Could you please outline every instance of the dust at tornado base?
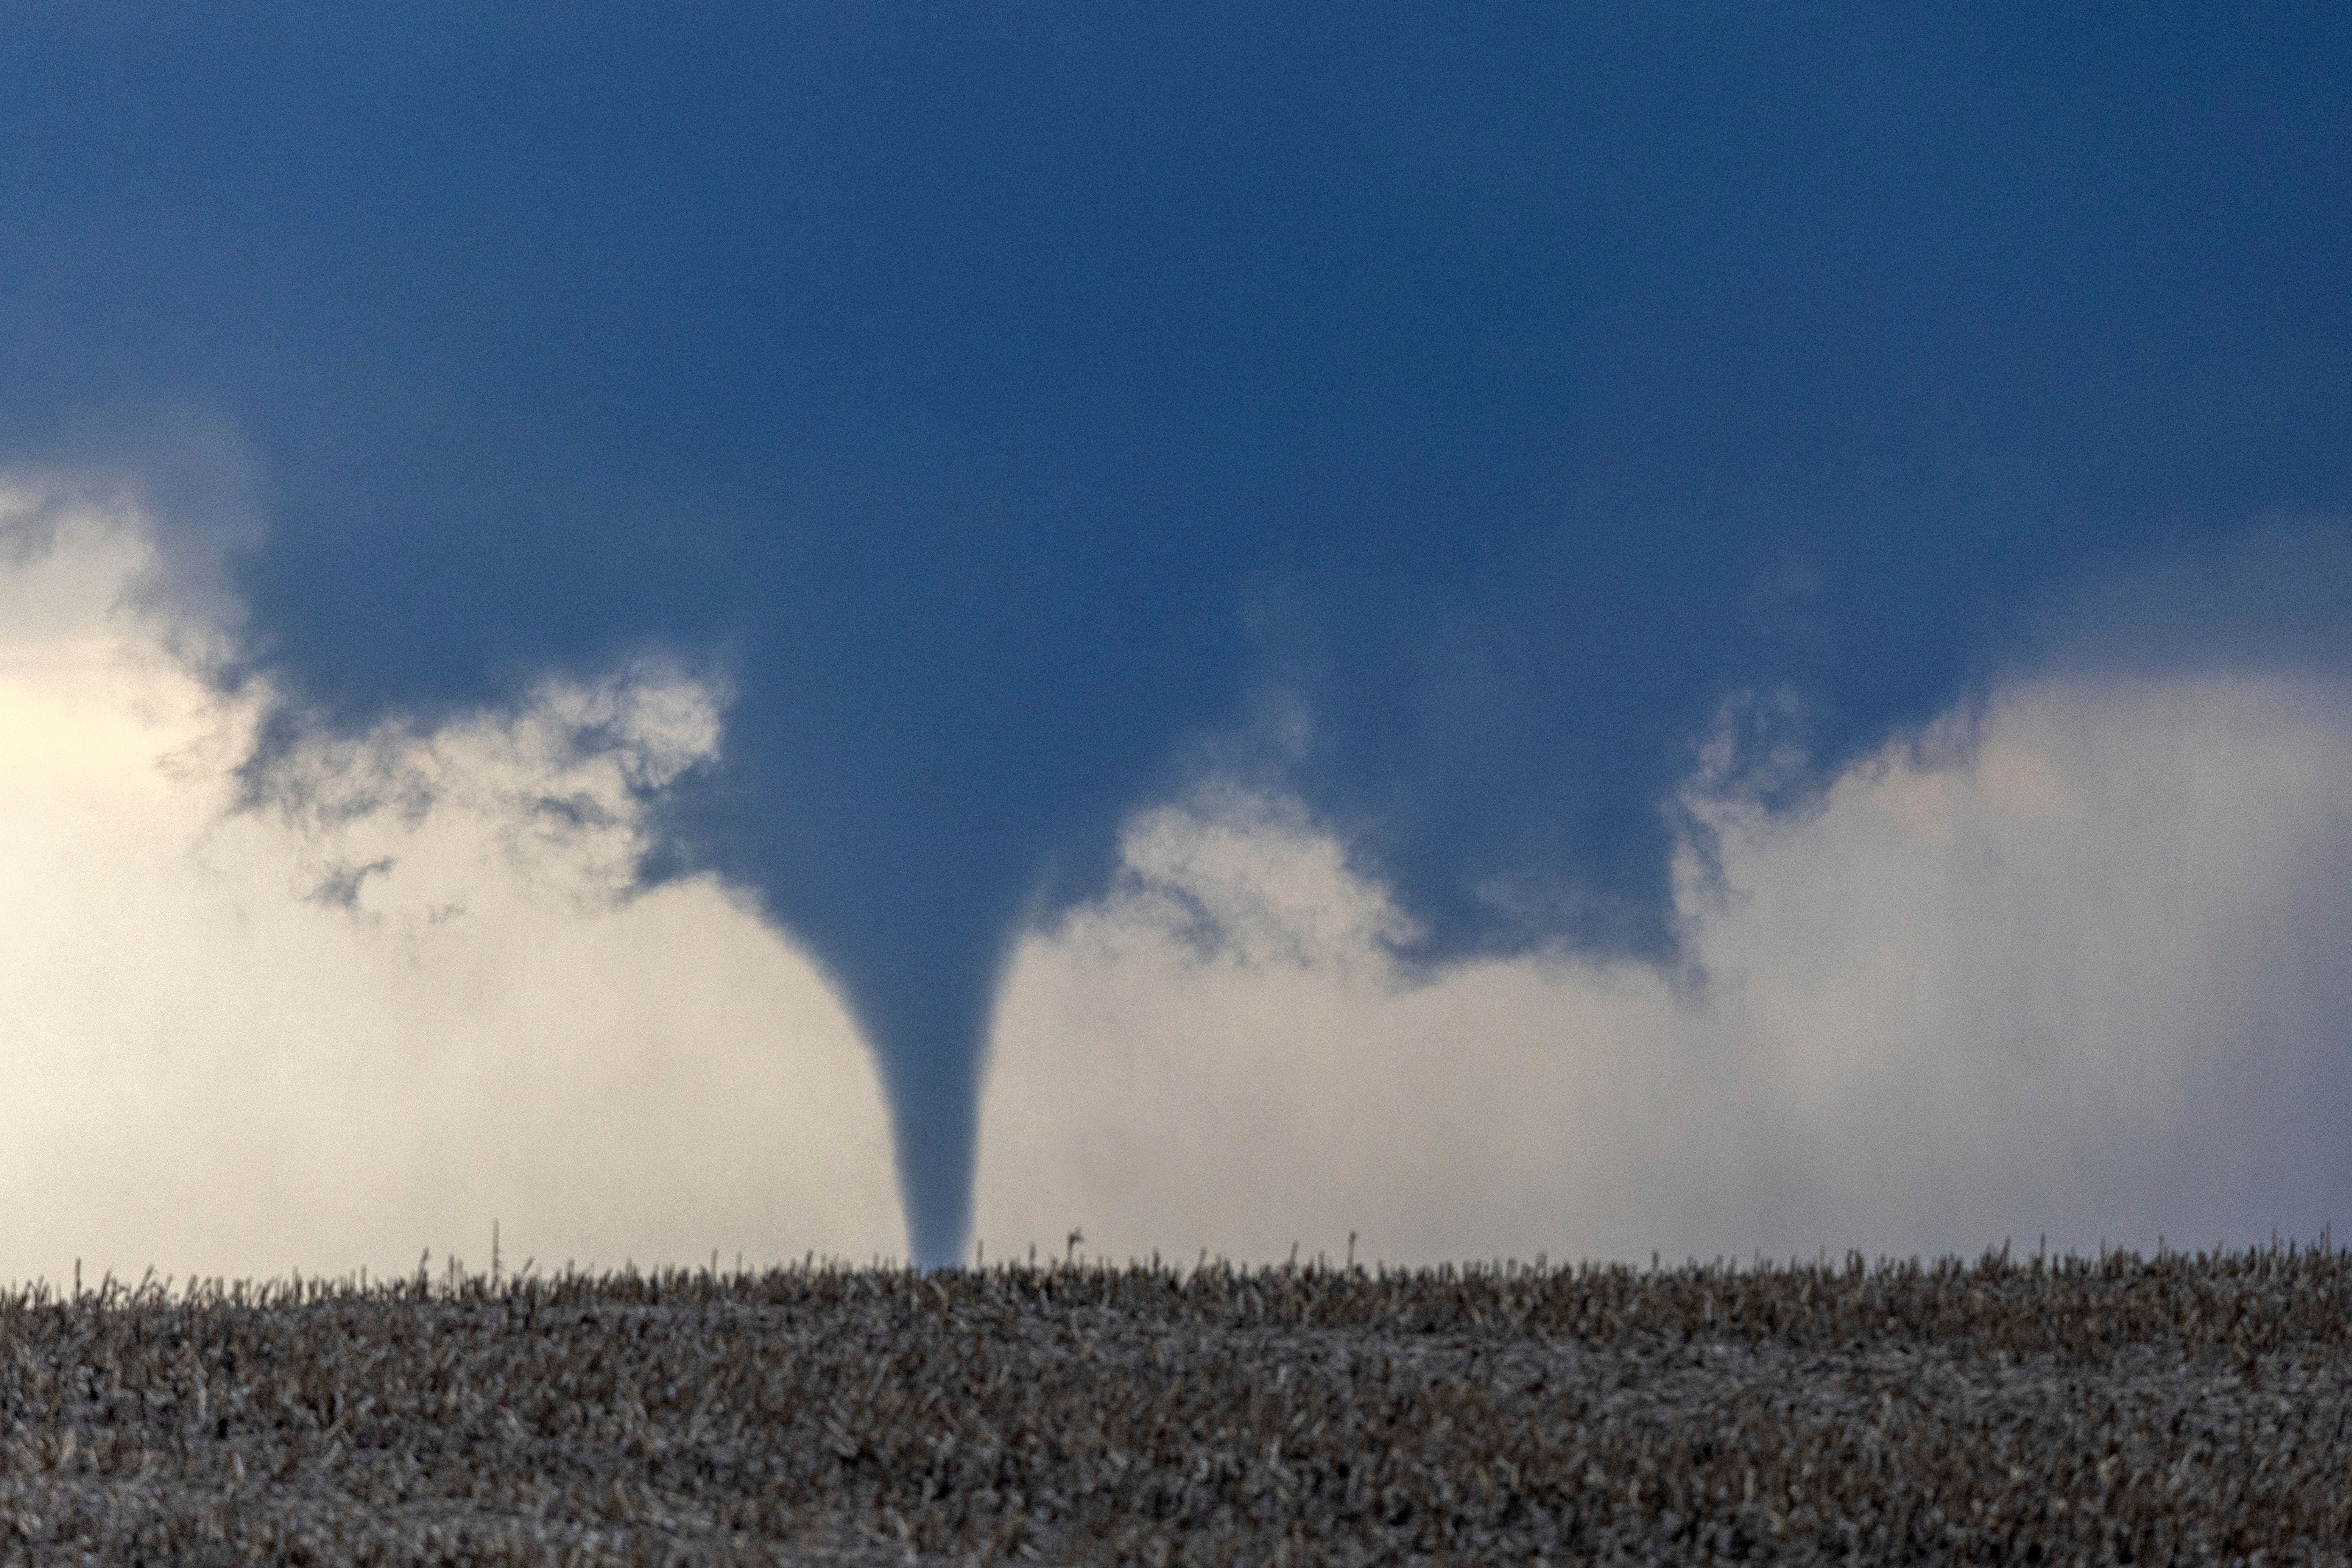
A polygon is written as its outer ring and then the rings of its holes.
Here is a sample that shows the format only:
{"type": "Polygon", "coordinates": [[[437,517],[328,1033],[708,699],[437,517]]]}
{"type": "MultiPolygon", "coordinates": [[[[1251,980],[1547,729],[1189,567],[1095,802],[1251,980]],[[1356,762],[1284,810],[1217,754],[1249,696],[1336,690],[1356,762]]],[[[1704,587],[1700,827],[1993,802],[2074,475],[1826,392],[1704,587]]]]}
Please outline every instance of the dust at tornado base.
{"type": "Polygon", "coordinates": [[[921,1272],[813,1265],[760,1272],[416,1278],[390,1281],[21,1291],[0,1298],[0,1560],[134,1563],[2342,1563],[2352,1543],[2352,1257],[2332,1246],[2219,1254],[1660,1268],[1501,1266],[1428,1270],[1069,1265],[921,1272]]]}

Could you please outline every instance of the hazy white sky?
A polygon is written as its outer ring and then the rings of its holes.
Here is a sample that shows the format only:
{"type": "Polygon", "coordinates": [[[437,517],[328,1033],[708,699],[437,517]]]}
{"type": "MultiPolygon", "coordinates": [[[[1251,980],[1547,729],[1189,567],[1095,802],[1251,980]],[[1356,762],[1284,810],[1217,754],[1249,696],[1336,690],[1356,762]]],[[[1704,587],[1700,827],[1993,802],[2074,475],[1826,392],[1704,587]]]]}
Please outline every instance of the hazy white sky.
{"type": "Polygon", "coordinates": [[[237,1273],[413,1268],[425,1247],[487,1266],[495,1219],[509,1262],[638,1261],[900,1250],[886,1121],[869,1062],[827,990],[776,936],[708,881],[619,900],[636,829],[625,769],[656,778],[719,742],[714,697],[679,672],[641,668],[540,689],[513,711],[297,754],[315,807],[298,817],[227,813],[252,704],[217,702],[161,649],[158,620],[121,607],[122,584],[147,559],[139,531],[85,514],[45,559],[0,572],[0,984],[9,1024],[0,1039],[0,1183],[13,1216],[0,1235],[0,1277],[118,1271],[237,1273]],[[593,724],[625,739],[621,751],[580,756],[570,742],[593,724]]]}
{"type": "Polygon", "coordinates": [[[1400,988],[1374,942],[1391,911],[1331,842],[1264,802],[1211,796],[1135,823],[1123,889],[1024,952],[999,1022],[979,1192],[982,1238],[1051,1237],[1076,1222],[1107,1251],[1340,1252],[1352,1229],[1368,1257],[1615,1256],[1969,1250],[2011,1237],[2086,1247],[2315,1234],[2352,1190],[2332,1109],[2347,1104],[2347,910],[2352,907],[2352,691],[2280,679],[2049,679],[2002,691],[1973,745],[1907,747],[1848,773],[1808,819],[1775,822],[1722,805],[1723,883],[1685,878],[1697,972],[1675,983],[1645,970],[1528,961],[1465,969],[1422,988],[1400,988]],[[1247,934],[1229,950],[1202,954],[1186,893],[1247,934]]]}
{"type": "MultiPolygon", "coordinates": [[[[2347,1104],[2352,851],[2352,689],[2285,674],[2095,674],[2021,675],[1981,718],[1854,769],[1802,820],[1767,820],[1693,784],[1691,803],[1721,833],[1723,879],[1685,878],[1695,966],[1676,978],[1560,959],[1472,967],[1410,986],[1381,954],[1394,911],[1331,839],[1278,799],[1213,785],[1134,820],[1114,894],[1021,947],[1003,997],[983,1115],[977,1233],[992,1256],[1059,1247],[1073,1226],[1098,1253],[1339,1254],[1353,1230],[1367,1258],[1971,1249],[2003,1238],[2147,1246],[2315,1232],[2352,1190],[2328,1108],[2347,1104]],[[1200,944],[1202,907],[1226,940],[1200,944]]],[[[53,507],[56,539],[28,535],[31,487],[0,489],[18,522],[0,564],[0,1182],[11,1200],[0,1274],[275,1272],[412,1268],[424,1247],[485,1263],[494,1217],[514,1264],[897,1253],[903,1246],[877,1078],[824,981],[740,900],[706,880],[622,896],[640,826],[629,781],[656,785],[724,745],[724,694],[690,670],[645,664],[546,683],[508,710],[296,752],[309,810],[228,811],[256,701],[215,699],[166,650],[224,636],[152,591],[156,525],[121,504],[53,507]]]]}

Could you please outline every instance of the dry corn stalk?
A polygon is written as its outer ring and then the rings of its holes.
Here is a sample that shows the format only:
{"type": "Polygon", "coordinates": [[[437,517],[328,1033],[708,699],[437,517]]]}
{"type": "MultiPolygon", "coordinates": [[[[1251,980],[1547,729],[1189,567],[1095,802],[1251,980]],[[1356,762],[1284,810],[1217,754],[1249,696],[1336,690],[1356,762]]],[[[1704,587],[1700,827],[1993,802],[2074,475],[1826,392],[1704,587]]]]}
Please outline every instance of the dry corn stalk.
{"type": "Polygon", "coordinates": [[[2352,1529],[2352,1255],[2327,1246],[2216,1254],[1668,1268],[1004,1266],[931,1272],[812,1264],[767,1271],[415,1277],[369,1285],[308,1280],[0,1294],[0,1558],[172,1562],[725,1563],[1024,1560],[1153,1563],[1568,1561],[2345,1562],[2352,1529]]]}

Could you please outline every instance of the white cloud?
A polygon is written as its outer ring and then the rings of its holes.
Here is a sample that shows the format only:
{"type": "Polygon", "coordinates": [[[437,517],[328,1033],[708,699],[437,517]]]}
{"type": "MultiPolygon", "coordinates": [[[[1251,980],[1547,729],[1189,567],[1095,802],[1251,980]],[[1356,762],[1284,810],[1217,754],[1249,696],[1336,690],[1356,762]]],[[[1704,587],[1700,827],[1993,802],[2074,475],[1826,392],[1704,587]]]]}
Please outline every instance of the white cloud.
{"type": "Polygon", "coordinates": [[[982,1123],[979,1234],[996,1252],[1055,1242],[1074,1224],[1104,1253],[1337,1254],[1358,1230],[1366,1257],[1617,1256],[1967,1249],[2047,1231],[2054,1243],[2242,1240],[2351,1216],[2352,1172],[2337,1127],[2352,1100],[2352,686],[2295,677],[2048,677],[2000,692],[1967,743],[1901,745],[1847,773],[1805,819],[1774,819],[1725,800],[1695,802],[1722,833],[1724,884],[1711,888],[1685,863],[1682,895],[1706,984],[1678,990],[1651,971],[1534,960],[1469,966],[1418,990],[1401,986],[1377,941],[1396,917],[1379,889],[1349,875],[1337,844],[1264,801],[1212,795],[1134,823],[1120,890],[1023,947],[1003,1005],[982,1123]],[[1199,905],[1243,933],[1234,949],[1202,952],[1199,905]]]}
{"type": "Polygon", "coordinates": [[[15,548],[0,563],[0,1190],[10,1197],[0,1277],[127,1271],[236,1273],[411,1268],[425,1246],[487,1265],[491,1220],[501,1222],[509,1260],[682,1260],[900,1250],[887,1121],[866,1053],[820,977],[739,901],[707,879],[622,898],[644,829],[644,800],[718,746],[722,693],[686,670],[641,664],[594,680],[551,680],[506,710],[298,746],[275,763],[272,807],[228,812],[262,693],[225,703],[184,669],[188,604],[155,591],[176,556],[135,506],[19,480],[0,489],[15,548]]]}

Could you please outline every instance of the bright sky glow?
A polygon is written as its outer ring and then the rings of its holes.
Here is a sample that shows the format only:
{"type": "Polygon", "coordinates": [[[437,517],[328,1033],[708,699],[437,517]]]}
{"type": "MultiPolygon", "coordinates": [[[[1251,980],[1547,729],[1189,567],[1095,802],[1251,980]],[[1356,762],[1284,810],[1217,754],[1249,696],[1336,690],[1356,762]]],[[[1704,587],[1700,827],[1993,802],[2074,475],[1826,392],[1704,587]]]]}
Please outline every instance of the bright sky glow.
{"type": "Polygon", "coordinates": [[[486,1267],[494,1219],[515,1263],[659,1261],[902,1251],[887,1125],[868,1056],[823,983],[742,903],[704,879],[624,900],[630,809],[614,768],[659,771],[716,740],[709,693],[657,681],[546,690],[533,705],[374,747],[304,755],[321,809],[309,819],[229,811],[251,706],[222,702],[174,664],[134,615],[109,612],[140,552],[102,535],[0,576],[0,594],[99,610],[78,626],[52,616],[49,640],[16,636],[0,658],[0,983],[11,1020],[0,1042],[0,1176],[15,1216],[0,1244],[0,1278],[117,1272],[236,1274],[408,1268],[425,1247],[486,1267]],[[620,752],[569,761],[554,740],[587,719],[617,730],[620,752]],[[603,824],[552,823],[527,807],[542,795],[604,806],[603,824]],[[400,784],[434,787],[421,816],[400,784]]]}

